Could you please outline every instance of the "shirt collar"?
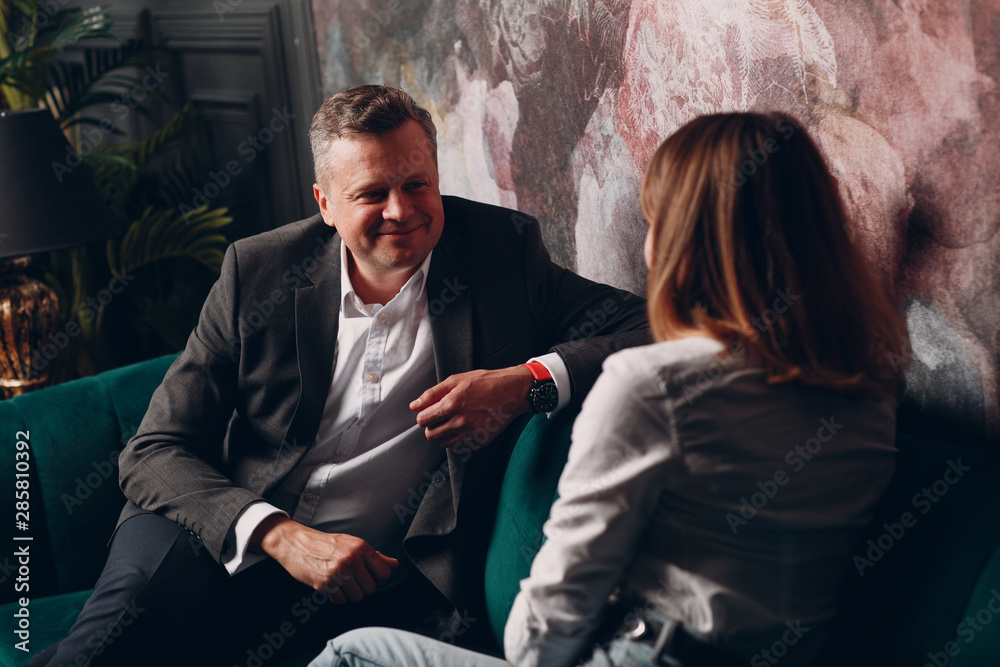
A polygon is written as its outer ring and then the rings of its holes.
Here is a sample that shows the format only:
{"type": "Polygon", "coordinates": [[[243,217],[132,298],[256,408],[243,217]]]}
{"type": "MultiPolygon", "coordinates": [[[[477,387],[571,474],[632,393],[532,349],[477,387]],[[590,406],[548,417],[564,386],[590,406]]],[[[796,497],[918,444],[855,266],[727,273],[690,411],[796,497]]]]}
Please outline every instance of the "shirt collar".
{"type": "MultiPolygon", "coordinates": [[[[346,246],[341,239],[340,247],[341,263],[341,289],[342,293],[341,312],[347,317],[371,317],[383,307],[377,304],[364,304],[356,294],[349,276],[346,246]]],[[[427,255],[416,271],[404,285],[397,296],[405,294],[411,294],[414,300],[424,293],[426,279],[433,252],[433,248],[427,255]]]]}

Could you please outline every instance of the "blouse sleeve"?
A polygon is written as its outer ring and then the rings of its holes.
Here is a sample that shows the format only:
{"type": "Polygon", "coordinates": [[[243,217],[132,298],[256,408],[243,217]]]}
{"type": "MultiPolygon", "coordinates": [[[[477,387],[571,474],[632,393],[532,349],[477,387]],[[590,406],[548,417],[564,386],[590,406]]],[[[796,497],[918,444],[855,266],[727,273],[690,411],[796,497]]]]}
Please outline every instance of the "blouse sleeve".
{"type": "Polygon", "coordinates": [[[573,665],[590,644],[607,599],[635,557],[643,530],[651,517],[676,451],[674,426],[658,376],[635,348],[608,358],[573,427],[571,449],[558,485],[559,495],[543,528],[546,540],[533,562],[528,579],[523,580],[506,625],[504,640],[506,658],[518,667],[573,665]]]}

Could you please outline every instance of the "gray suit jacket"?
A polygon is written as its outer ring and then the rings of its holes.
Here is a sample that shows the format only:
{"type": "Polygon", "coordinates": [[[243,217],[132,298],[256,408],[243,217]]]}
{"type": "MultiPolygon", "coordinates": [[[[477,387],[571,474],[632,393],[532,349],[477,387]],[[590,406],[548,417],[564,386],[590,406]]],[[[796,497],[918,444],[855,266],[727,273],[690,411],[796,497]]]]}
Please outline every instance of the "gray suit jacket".
{"type": "MultiPolygon", "coordinates": [[[[270,495],[305,454],[316,435],[331,380],[341,294],[339,240],[319,215],[232,244],[188,343],[153,396],[140,428],[120,455],[120,485],[129,500],[118,523],[140,512],[158,512],[197,534],[217,561],[234,550],[233,525],[246,506],[270,495]]],[[[437,380],[475,368],[507,368],[554,349],[566,361],[577,402],[590,389],[606,356],[621,348],[650,342],[642,300],[629,293],[594,283],[552,263],[543,246],[536,221],[518,212],[452,197],[444,197],[445,229],[432,257],[426,287],[432,322],[437,380]]],[[[470,452],[448,451],[447,475],[435,475],[412,520],[404,545],[410,560],[461,610],[471,592],[481,588],[484,529],[488,525],[507,454],[503,445],[470,452]]]]}

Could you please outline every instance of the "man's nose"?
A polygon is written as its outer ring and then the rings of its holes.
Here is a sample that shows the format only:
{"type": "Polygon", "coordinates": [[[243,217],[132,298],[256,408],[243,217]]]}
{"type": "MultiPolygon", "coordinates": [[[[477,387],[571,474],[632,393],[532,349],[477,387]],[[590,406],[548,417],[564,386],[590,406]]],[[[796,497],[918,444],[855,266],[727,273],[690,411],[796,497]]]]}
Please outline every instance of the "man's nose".
{"type": "Polygon", "coordinates": [[[388,194],[385,206],[383,210],[383,218],[389,220],[394,220],[402,222],[406,222],[410,217],[413,211],[413,204],[408,194],[398,191],[393,191],[388,194]]]}

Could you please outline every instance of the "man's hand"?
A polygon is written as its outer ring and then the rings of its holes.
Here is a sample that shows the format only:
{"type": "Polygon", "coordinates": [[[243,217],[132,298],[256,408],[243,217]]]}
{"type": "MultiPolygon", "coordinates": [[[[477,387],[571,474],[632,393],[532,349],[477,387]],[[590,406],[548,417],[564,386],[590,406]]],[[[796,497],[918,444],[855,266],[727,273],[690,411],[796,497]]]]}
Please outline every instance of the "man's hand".
{"type": "Polygon", "coordinates": [[[361,539],[350,535],[321,532],[303,525],[283,515],[273,515],[266,518],[255,530],[250,541],[250,549],[269,554],[296,579],[314,589],[326,592],[333,603],[342,604],[347,601],[358,602],[375,591],[377,585],[386,581],[400,561],[383,555],[361,539]]]}
{"type": "Polygon", "coordinates": [[[530,369],[522,365],[498,370],[476,370],[451,376],[428,390],[410,404],[410,409],[417,411],[417,423],[424,428],[427,440],[437,440],[442,446],[452,446],[462,441],[474,441],[479,447],[493,440],[514,418],[531,410],[526,398],[534,382],[530,369]]]}

